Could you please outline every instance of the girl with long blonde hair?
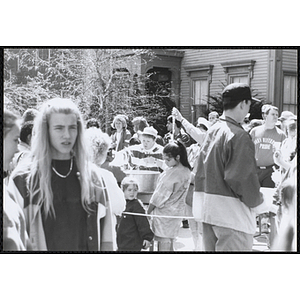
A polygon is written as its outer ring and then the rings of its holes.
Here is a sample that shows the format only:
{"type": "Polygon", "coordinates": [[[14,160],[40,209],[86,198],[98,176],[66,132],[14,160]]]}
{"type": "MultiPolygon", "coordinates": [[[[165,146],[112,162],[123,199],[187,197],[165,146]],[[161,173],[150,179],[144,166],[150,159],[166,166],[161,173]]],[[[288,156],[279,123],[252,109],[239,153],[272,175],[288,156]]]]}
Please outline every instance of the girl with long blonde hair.
{"type": "Polygon", "coordinates": [[[101,250],[101,242],[105,241],[111,245],[113,239],[110,234],[99,236],[103,230],[100,226],[100,218],[103,226],[107,225],[104,216],[110,213],[109,205],[105,199],[101,177],[96,166],[90,163],[85,147],[84,124],[78,107],[69,99],[56,98],[45,102],[42,106],[34,124],[31,152],[31,156],[18,165],[11,177],[9,187],[14,198],[21,204],[26,217],[27,229],[34,250],[69,251],[101,250]]]}

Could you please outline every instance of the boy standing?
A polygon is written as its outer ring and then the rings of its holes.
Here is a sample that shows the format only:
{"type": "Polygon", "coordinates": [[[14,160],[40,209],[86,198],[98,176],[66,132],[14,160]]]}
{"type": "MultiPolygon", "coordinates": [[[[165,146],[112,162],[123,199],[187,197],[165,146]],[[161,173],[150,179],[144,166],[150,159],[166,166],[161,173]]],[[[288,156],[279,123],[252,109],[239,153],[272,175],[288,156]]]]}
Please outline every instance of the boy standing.
{"type": "MultiPolygon", "coordinates": [[[[142,216],[126,214],[122,214],[122,215],[117,232],[117,239],[118,251],[141,251],[141,249],[145,249],[149,248],[151,242],[154,236],[153,232],[151,231],[149,222],[146,216],[142,216]]],[[[126,208],[124,212],[137,213],[141,214],[145,214],[145,211],[140,200],[137,199],[138,189],[138,184],[136,180],[129,177],[125,177],[121,183],[121,187],[124,193],[126,201],[126,208]]]]}

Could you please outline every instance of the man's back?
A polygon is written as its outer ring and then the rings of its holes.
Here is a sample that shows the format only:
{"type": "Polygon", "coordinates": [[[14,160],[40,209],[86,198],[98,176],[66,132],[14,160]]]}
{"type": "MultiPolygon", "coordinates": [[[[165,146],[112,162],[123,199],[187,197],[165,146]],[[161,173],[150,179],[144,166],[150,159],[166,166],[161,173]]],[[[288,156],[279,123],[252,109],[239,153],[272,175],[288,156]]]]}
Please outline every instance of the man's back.
{"type": "Polygon", "coordinates": [[[206,138],[201,149],[195,181],[195,192],[203,192],[206,210],[204,210],[203,219],[204,222],[209,220],[214,224],[248,232],[253,230],[253,217],[248,207],[255,207],[262,203],[259,193],[259,182],[256,173],[256,165],[254,157],[254,146],[248,133],[236,122],[227,116],[226,121],[223,119],[209,130],[206,138]],[[249,221],[248,225],[244,225],[247,223],[247,217],[249,221]]]}

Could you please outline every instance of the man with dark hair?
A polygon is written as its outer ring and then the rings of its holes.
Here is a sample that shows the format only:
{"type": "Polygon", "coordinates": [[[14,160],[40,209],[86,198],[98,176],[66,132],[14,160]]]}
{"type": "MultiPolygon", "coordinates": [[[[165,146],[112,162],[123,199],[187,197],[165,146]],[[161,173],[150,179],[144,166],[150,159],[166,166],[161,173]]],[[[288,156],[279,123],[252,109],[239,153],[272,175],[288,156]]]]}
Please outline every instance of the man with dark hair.
{"type": "Polygon", "coordinates": [[[234,83],[226,86],[222,93],[224,112],[219,121],[212,126],[208,132],[201,149],[199,157],[195,180],[195,189],[193,203],[193,212],[195,219],[203,223],[203,239],[205,251],[252,251],[253,237],[256,231],[256,214],[266,207],[260,189],[256,168],[254,145],[248,133],[240,125],[249,111],[251,103],[259,100],[252,98],[249,86],[241,83],[234,83]]]}
{"type": "Polygon", "coordinates": [[[178,140],[183,143],[186,147],[190,146],[191,142],[191,140],[188,134],[183,131],[181,122],[175,119],[174,129],[174,133],[173,130],[173,117],[171,114],[167,119],[167,130],[169,131],[164,137],[164,144],[166,145],[171,139],[173,133],[174,140],[178,140]]]}

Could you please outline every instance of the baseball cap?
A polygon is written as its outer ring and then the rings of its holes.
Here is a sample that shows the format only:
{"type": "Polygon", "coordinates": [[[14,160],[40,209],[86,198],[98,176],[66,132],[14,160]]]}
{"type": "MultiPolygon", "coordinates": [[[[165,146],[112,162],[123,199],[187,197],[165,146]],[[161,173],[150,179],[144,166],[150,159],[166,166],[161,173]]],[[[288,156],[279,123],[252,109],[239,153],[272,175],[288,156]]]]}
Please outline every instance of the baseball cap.
{"type": "Polygon", "coordinates": [[[290,118],[294,118],[296,117],[292,112],[288,111],[282,111],[281,116],[277,119],[281,121],[282,121],[286,120],[290,118]]]}
{"type": "Polygon", "coordinates": [[[256,102],[261,102],[261,101],[257,99],[252,97],[251,92],[251,90],[248,84],[242,83],[232,83],[225,87],[222,93],[222,99],[224,104],[229,103],[235,102],[238,103],[244,100],[250,100],[256,102]]]}

